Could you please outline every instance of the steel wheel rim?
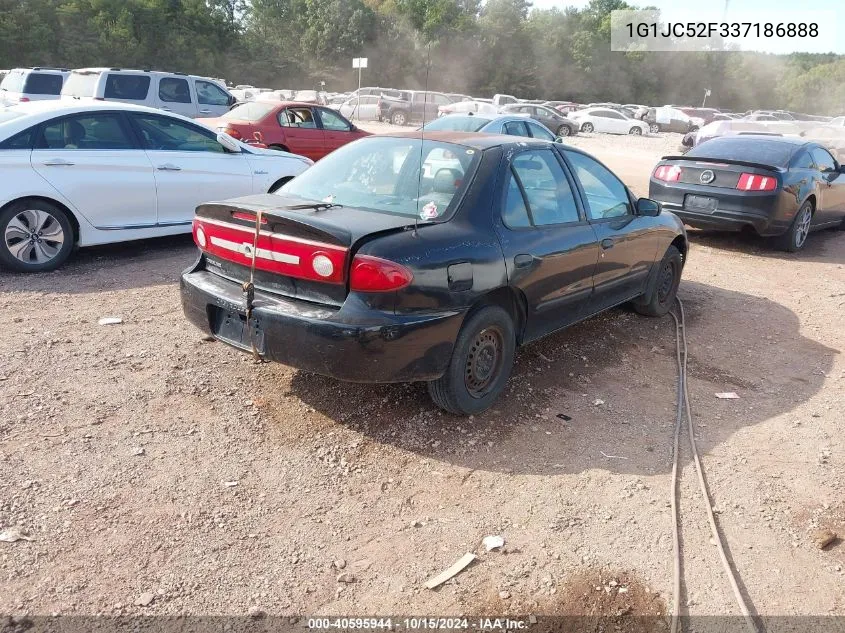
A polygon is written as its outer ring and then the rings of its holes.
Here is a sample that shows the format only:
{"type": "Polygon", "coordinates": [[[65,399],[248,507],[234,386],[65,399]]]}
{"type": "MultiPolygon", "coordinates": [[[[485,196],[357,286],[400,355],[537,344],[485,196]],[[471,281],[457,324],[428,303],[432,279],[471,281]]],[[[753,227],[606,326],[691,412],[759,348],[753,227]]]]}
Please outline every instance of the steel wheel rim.
{"type": "Polygon", "coordinates": [[[675,281],[675,268],[673,262],[666,262],[661,271],[658,283],[657,297],[660,304],[665,304],[669,298],[675,281]]]}
{"type": "Polygon", "coordinates": [[[798,224],[796,231],[795,243],[797,247],[801,247],[804,243],[809,233],[811,223],[812,215],[810,207],[806,206],[798,220],[798,224]]]}
{"type": "Polygon", "coordinates": [[[490,392],[497,378],[500,374],[504,358],[504,338],[500,329],[496,327],[489,327],[480,331],[474,338],[470,346],[466,361],[464,375],[466,389],[473,398],[482,398],[490,392]]]}
{"type": "Polygon", "coordinates": [[[4,239],[5,247],[12,256],[24,263],[38,265],[48,263],[58,255],[64,243],[64,230],[56,217],[49,212],[37,209],[27,209],[16,214],[8,223],[4,232],[4,239]]]}

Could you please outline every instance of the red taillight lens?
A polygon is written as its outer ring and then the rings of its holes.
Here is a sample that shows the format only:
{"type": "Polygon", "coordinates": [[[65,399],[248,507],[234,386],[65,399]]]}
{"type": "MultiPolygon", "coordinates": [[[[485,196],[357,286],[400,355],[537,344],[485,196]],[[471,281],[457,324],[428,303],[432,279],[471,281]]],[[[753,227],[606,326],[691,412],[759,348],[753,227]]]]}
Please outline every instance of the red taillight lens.
{"type": "Polygon", "coordinates": [[[359,255],[353,259],[350,275],[350,289],[359,292],[386,292],[400,289],[409,285],[413,278],[412,273],[405,267],[390,261],[375,257],[359,255]]]}
{"type": "Polygon", "coordinates": [[[739,178],[736,188],[740,190],[751,191],[774,191],[777,187],[777,179],[771,176],[764,176],[757,174],[742,173],[739,178]]]}
{"type": "Polygon", "coordinates": [[[30,102],[30,98],[26,97],[21,97],[19,101],[22,103],[25,102],[30,102]]]}
{"type": "Polygon", "coordinates": [[[236,139],[241,139],[243,138],[241,133],[237,130],[233,128],[226,128],[224,132],[230,136],[236,139]]]}
{"type": "Polygon", "coordinates": [[[654,171],[653,176],[655,179],[667,182],[676,182],[680,180],[682,169],[676,165],[660,165],[654,171]]]}

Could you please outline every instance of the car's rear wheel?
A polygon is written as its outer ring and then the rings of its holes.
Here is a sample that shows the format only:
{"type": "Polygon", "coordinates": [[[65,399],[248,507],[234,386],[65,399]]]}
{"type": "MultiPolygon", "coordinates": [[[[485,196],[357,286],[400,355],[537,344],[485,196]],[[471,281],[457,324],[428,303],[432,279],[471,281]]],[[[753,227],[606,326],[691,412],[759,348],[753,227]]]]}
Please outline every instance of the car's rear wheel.
{"type": "Polygon", "coordinates": [[[398,126],[402,126],[406,125],[407,121],[407,117],[404,111],[395,111],[391,116],[391,123],[398,126]]]}
{"type": "Polygon", "coordinates": [[[656,123],[651,123],[649,127],[651,133],[655,134],[660,132],[660,126],[656,123]]]}
{"type": "Polygon", "coordinates": [[[20,272],[42,272],[57,269],[68,257],[74,245],[74,230],[67,213],[56,205],[42,200],[23,200],[9,205],[0,215],[0,263],[12,270],[20,272]]]}
{"type": "Polygon", "coordinates": [[[804,246],[811,227],[813,214],[813,207],[812,202],[807,200],[800,208],[788,230],[781,236],[777,240],[777,244],[780,249],[789,252],[796,252],[802,249],[804,246]]]}
{"type": "Polygon", "coordinates": [[[655,277],[651,279],[646,293],[638,300],[633,302],[634,309],[643,315],[659,317],[668,313],[675,299],[680,282],[683,265],[683,259],[679,250],[674,246],[670,246],[658,266],[655,277]]]}
{"type": "Polygon", "coordinates": [[[586,122],[582,124],[581,129],[582,132],[590,133],[594,131],[594,127],[592,123],[588,122],[586,122]]]}
{"type": "Polygon", "coordinates": [[[631,135],[642,135],[642,129],[638,126],[633,126],[629,131],[630,136],[631,135]]]}
{"type": "Polygon", "coordinates": [[[570,136],[571,132],[569,126],[565,125],[561,125],[558,129],[557,132],[557,136],[566,137],[566,136],[570,136]]]}
{"type": "Polygon", "coordinates": [[[508,313],[498,306],[486,306],[471,315],[464,324],[457,338],[449,366],[442,377],[428,383],[428,391],[435,404],[446,411],[460,415],[468,415],[480,413],[490,407],[504,388],[512,369],[516,340],[513,323],[508,313]]]}

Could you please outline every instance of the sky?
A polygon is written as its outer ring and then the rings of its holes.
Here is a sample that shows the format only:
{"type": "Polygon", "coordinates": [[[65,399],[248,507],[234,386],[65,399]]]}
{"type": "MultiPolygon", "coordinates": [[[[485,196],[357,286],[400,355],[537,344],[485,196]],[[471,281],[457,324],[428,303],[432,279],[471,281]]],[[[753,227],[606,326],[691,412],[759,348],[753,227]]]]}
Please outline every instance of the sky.
{"type": "MultiPolygon", "coordinates": [[[[699,0],[625,0],[634,7],[653,6],[660,10],[664,21],[683,22],[693,21],[700,22],[720,21],[785,23],[792,22],[817,22],[819,26],[819,36],[815,38],[764,38],[738,42],[742,49],[776,53],[804,52],[823,53],[831,52],[845,54],[845,30],[839,38],[840,26],[845,29],[845,2],[838,0],[811,5],[791,0],[712,0],[706,3],[699,0]]],[[[534,8],[541,9],[574,7],[583,8],[589,4],[589,0],[531,0],[534,8]]]]}

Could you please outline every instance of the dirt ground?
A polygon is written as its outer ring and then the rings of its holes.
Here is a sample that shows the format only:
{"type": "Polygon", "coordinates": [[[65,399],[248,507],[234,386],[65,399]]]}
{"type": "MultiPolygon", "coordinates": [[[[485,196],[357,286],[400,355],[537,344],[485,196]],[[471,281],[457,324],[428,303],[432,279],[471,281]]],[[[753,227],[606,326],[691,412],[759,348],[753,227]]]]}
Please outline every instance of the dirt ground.
{"type": "MultiPolygon", "coordinates": [[[[0,543],[0,614],[242,614],[259,609],[270,614],[404,614],[551,613],[663,615],[671,610],[672,544],[669,498],[676,372],[673,321],[645,319],[622,307],[522,349],[509,387],[494,410],[469,420],[442,414],[429,402],[423,385],[350,385],[251,358],[203,337],[182,316],[176,279],[196,255],[189,237],[81,250],[57,273],[25,276],[0,272],[0,530],[19,525],[33,540],[0,543]],[[463,573],[434,591],[423,583],[468,552],[479,556],[463,573]],[[484,535],[503,535],[505,551],[484,551],[484,535]],[[98,326],[103,316],[122,317],[122,325],[98,326]]],[[[690,394],[699,443],[720,526],[750,605],[763,615],[845,614],[845,546],[839,538],[822,551],[812,541],[813,529],[828,528],[845,535],[843,412],[844,406],[845,233],[814,233],[802,254],[779,254],[761,240],[691,231],[692,244],[680,293],[687,309],[690,350],[690,394]],[[736,391],[740,399],[717,400],[715,392],[736,391]]],[[[684,448],[681,492],[684,610],[692,615],[739,613],[712,544],[689,450],[684,448]]],[[[571,139],[618,171],[637,193],[646,195],[648,175],[660,155],[676,152],[679,135],[639,138],[583,135],[571,139]]]]}

